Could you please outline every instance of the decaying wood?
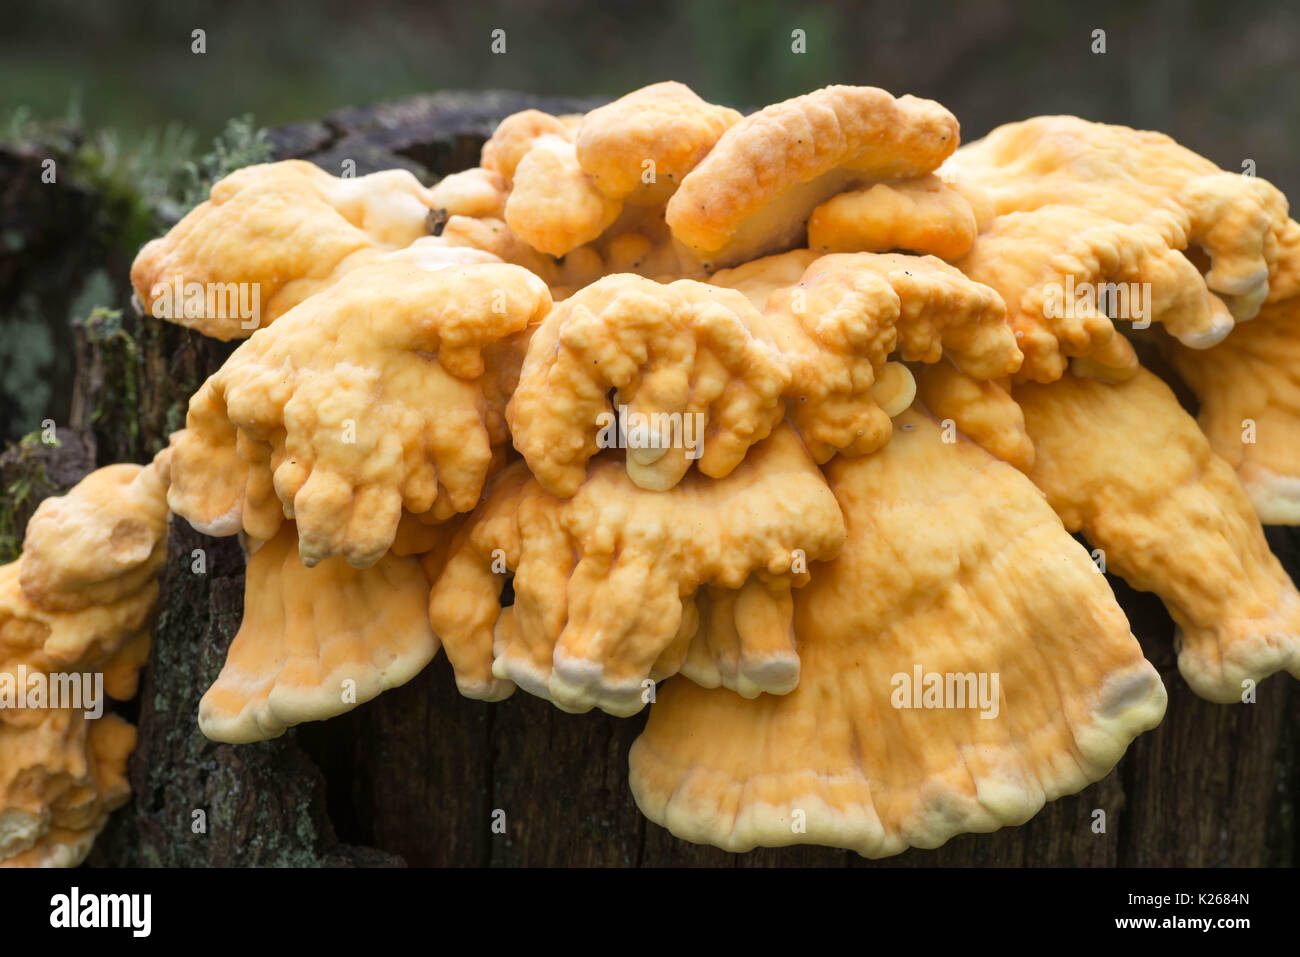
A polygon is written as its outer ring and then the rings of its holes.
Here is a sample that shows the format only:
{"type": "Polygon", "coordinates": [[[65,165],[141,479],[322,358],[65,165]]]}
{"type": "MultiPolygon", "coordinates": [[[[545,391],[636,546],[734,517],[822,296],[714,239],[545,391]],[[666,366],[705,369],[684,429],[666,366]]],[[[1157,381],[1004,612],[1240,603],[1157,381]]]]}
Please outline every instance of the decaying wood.
{"type": "MultiPolygon", "coordinates": [[[[196,729],[197,700],[216,674],[241,614],[243,557],[235,541],[206,539],[175,520],[153,651],[138,701],[126,711],[140,726],[140,744],[129,769],[135,797],[113,820],[93,853],[92,863],[164,865],[252,864],[265,865],[710,865],[714,866],[1157,865],[1293,865],[1298,857],[1294,801],[1300,779],[1300,690],[1284,675],[1260,684],[1257,704],[1220,707],[1190,694],[1174,666],[1171,622],[1157,601],[1112,581],[1149,657],[1158,665],[1170,693],[1168,715],[1159,729],[1139,737],[1115,772],[1080,794],[1052,803],[1023,827],[957,838],[935,851],[914,850],[877,864],[840,850],[801,846],[736,855],[681,842],[640,816],[627,789],[627,751],[645,718],[617,719],[599,713],[571,716],[523,693],[496,705],[459,697],[448,664],[441,656],[415,680],[337,719],[292,730],[276,741],[235,747],[208,743],[196,729]],[[1105,812],[1105,833],[1094,831],[1097,809],[1105,812]],[[206,569],[194,572],[195,550],[202,550],[206,569]],[[207,830],[195,833],[200,810],[207,830]]],[[[99,458],[145,460],[181,422],[185,399],[231,348],[149,319],[127,316],[125,329],[83,328],[74,396],[75,423],[98,441],[99,458]]],[[[332,172],[351,159],[359,172],[397,165],[440,175],[472,164],[484,137],[499,117],[530,105],[559,112],[590,106],[498,93],[447,93],[372,108],[348,110],[272,134],[280,155],[310,157],[332,172]]],[[[1300,575],[1300,532],[1276,529],[1269,536],[1294,578],[1300,575]]],[[[91,465],[83,447],[77,466],[59,473],[65,487],[91,465]]]]}

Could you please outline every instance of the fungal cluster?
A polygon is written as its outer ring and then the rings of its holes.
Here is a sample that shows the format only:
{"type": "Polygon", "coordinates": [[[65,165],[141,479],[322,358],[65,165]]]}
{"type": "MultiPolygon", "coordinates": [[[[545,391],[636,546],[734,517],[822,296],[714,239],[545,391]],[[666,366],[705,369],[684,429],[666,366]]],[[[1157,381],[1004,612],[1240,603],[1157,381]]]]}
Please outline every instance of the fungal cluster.
{"type": "Polygon", "coordinates": [[[139,673],[149,657],[151,617],[159,591],[158,578],[165,560],[169,516],[166,499],[169,452],[164,450],[149,466],[121,464],[95,470],[65,495],[44,500],[29,521],[19,560],[0,567],[0,866],[74,866],[84,859],[110,813],[130,798],[125,765],[135,746],[135,728],[107,710],[105,697],[124,702],[136,695],[139,673]]]}
{"type": "MultiPolygon", "coordinates": [[[[215,185],[208,200],[138,254],[131,279],[145,311],[240,345],[197,392],[158,472],[169,510],[208,535],[241,535],[248,555],[244,621],[197,718],[208,738],[242,744],[338,714],[410,679],[444,648],[463,696],[495,702],[521,688],[569,712],[650,713],[630,756],[630,787],[642,812],[680,837],[732,850],[815,842],[877,857],[1026,821],[1047,802],[1104,777],[1136,735],[1160,723],[1167,697],[1098,565],[1162,599],[1180,630],[1179,670],[1199,696],[1229,703],[1278,670],[1300,677],[1300,595],[1266,544],[1261,522],[1300,523],[1300,229],[1281,194],[1264,180],[1228,173],[1162,135],[1054,116],[1010,124],[961,149],[957,119],[937,102],[860,87],[830,87],[745,115],[660,82],[578,117],[525,111],[502,121],[474,167],[427,188],[401,170],[342,180],[299,160],[246,167],[215,185]],[[1198,422],[1150,367],[1181,376],[1201,402],[1198,422]],[[171,290],[222,290],[175,311],[171,290]],[[256,316],[211,305],[259,302],[256,316]]],[[[63,587],[80,603],[118,594],[69,558],[63,587]]],[[[23,568],[62,567],[30,532],[23,568]]],[[[153,581],[143,565],[111,581],[153,581]]]]}

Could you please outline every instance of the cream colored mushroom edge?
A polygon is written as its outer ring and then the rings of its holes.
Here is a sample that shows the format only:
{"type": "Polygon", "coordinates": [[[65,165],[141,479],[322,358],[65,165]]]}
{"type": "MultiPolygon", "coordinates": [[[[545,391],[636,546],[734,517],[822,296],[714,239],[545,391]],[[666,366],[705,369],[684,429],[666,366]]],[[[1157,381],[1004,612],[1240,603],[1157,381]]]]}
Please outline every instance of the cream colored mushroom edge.
{"type": "MultiPolygon", "coordinates": [[[[1300,594],[1266,544],[1262,523],[1300,524],[1300,228],[1271,184],[1226,172],[1162,135],[1068,117],[1030,118],[962,147],[957,119],[939,103],[864,87],[831,86],[745,115],[664,81],[579,116],[526,111],[504,119],[482,150],[481,165],[426,187],[401,170],[342,180],[299,160],[242,168],[135,260],[131,281],[147,312],[240,345],[190,400],[186,423],[151,467],[110,466],[36,512],[19,562],[0,570],[0,655],[6,668],[100,667],[123,698],[144,660],[169,510],[209,536],[240,535],[248,557],[243,622],[196,721],[213,741],[251,743],[342,712],[412,678],[444,649],[464,697],[497,702],[521,688],[568,712],[649,713],[629,756],[631,792],[644,815],[682,839],[736,851],[803,843],[846,848],[873,859],[1027,821],[1046,803],[1105,777],[1135,737],[1161,722],[1168,698],[1098,565],[1162,599],[1178,629],[1178,668],[1196,695],[1229,705],[1277,671],[1300,677],[1300,594]],[[250,283],[262,307],[251,322],[166,307],[167,290],[189,283],[250,283]],[[1197,419],[1138,357],[1159,351],[1200,399],[1197,419]]],[[[13,864],[76,863],[125,792],[130,726],[53,710],[35,720],[0,719],[0,857],[13,864]]]]}

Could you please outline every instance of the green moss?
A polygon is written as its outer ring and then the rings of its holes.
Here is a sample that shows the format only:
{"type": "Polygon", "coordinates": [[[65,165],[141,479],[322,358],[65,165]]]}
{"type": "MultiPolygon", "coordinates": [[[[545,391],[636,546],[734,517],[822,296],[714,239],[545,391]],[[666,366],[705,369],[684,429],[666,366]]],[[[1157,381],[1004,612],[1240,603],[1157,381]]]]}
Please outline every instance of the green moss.
{"type": "Polygon", "coordinates": [[[114,130],[98,131],[86,137],[68,157],[72,175],[101,199],[102,207],[99,223],[105,243],[131,257],[139,247],[159,233],[163,221],[168,219],[176,194],[184,189],[183,169],[193,154],[194,135],[175,124],[127,143],[114,130]]]}
{"type": "MultiPolygon", "coordinates": [[[[214,181],[243,166],[272,159],[273,147],[251,116],[233,118],[205,152],[199,149],[195,132],[174,124],[133,137],[110,130],[86,130],[75,103],[61,116],[40,119],[24,108],[0,116],[0,142],[30,165],[52,158],[62,196],[57,201],[77,210],[76,230],[54,256],[25,249],[30,233],[19,224],[0,229],[0,250],[17,257],[20,266],[0,318],[0,437],[11,439],[49,417],[66,419],[74,375],[71,324],[94,314],[95,309],[129,309],[125,268],[143,244],[160,234],[207,195],[214,181]]],[[[130,336],[116,334],[121,325],[105,325],[104,372],[108,380],[90,416],[104,458],[134,461],[152,450],[141,448],[141,436],[162,422],[180,428],[185,412],[154,408],[142,394],[141,350],[130,336]]],[[[142,331],[129,322],[124,328],[138,337],[142,331]]],[[[39,186],[30,201],[43,204],[39,186]]]]}
{"type": "MultiPolygon", "coordinates": [[[[18,476],[4,488],[4,494],[0,501],[0,563],[7,563],[16,559],[21,549],[27,518],[38,502],[53,492],[54,488],[42,463],[35,459],[33,453],[42,443],[40,430],[24,435],[15,446],[19,454],[18,476]]],[[[58,447],[57,436],[53,447],[58,447]]]]}
{"type": "Polygon", "coordinates": [[[181,185],[180,201],[186,211],[206,199],[212,184],[235,170],[251,165],[270,161],[273,157],[273,149],[267,137],[266,130],[257,127],[251,114],[230,119],[221,135],[215,138],[211,150],[196,161],[185,164],[181,185]]]}
{"type": "Polygon", "coordinates": [[[234,170],[274,158],[265,129],[259,128],[250,114],[230,119],[207,153],[197,153],[195,132],[175,123],[134,136],[124,135],[112,129],[85,131],[75,102],[63,117],[41,120],[24,108],[15,109],[0,126],[0,142],[25,150],[44,153],[58,159],[63,173],[101,199],[101,212],[87,228],[101,237],[107,245],[132,258],[138,248],[206,197],[212,183],[234,170]]]}
{"type": "Polygon", "coordinates": [[[137,374],[139,354],[137,343],[125,326],[121,310],[96,307],[84,321],[83,325],[88,342],[97,347],[105,367],[106,382],[98,403],[90,415],[91,424],[99,433],[105,424],[112,422],[114,435],[125,435],[124,448],[113,453],[124,460],[131,459],[139,440],[140,426],[137,374]]]}

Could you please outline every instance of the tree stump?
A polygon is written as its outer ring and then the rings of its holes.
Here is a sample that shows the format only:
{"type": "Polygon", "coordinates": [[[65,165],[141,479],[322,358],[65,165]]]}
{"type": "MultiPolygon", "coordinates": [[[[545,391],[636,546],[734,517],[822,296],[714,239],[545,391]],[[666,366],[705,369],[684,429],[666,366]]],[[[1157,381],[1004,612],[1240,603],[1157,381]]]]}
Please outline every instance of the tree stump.
{"type": "MultiPolygon", "coordinates": [[[[197,730],[197,701],[219,670],[242,613],[243,556],[234,539],[207,539],[174,518],[152,652],[139,697],[121,710],[140,727],[139,745],[129,764],[133,801],[115,814],[89,860],[98,865],[494,865],[930,866],[945,865],[1294,865],[1298,857],[1294,799],[1300,788],[1300,689],[1284,675],[1261,684],[1256,704],[1221,707],[1192,696],[1174,666],[1172,623],[1157,600],[1110,578],[1134,630],[1170,690],[1167,716],[1160,728],[1139,737],[1114,772],[1081,793],[1050,804],[1026,825],[987,835],[964,835],[933,851],[914,850],[876,864],[845,851],[816,847],[766,849],[740,856],[679,841],[638,814],[627,785],[627,753],[645,718],[616,719],[599,712],[572,716],[522,692],[497,705],[461,698],[441,654],[418,678],[338,718],[293,729],[274,742],[236,746],[209,743],[197,730]],[[1094,809],[1106,811],[1106,833],[1093,833],[1094,809]]],[[[67,441],[59,448],[11,452],[0,465],[6,489],[24,477],[43,482],[41,495],[67,488],[95,463],[148,459],[182,423],[187,398],[233,348],[125,309],[119,318],[96,313],[56,340],[76,358],[67,441]]],[[[501,117],[528,106],[563,113],[591,108],[593,102],[545,99],[509,93],[446,93],[335,113],[318,123],[295,124],[269,134],[278,158],[306,157],[336,175],[348,159],[357,173],[403,165],[427,181],[474,164],[484,138],[501,117]]],[[[1268,538],[1294,578],[1300,575],[1300,532],[1271,528],[1268,538]]],[[[52,223],[58,210],[29,208],[32,203],[93,201],[30,190],[21,194],[25,215],[52,223]]],[[[0,261],[0,280],[13,281],[13,273],[0,261]]]]}

